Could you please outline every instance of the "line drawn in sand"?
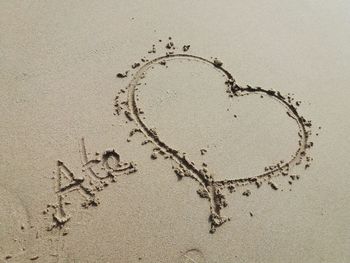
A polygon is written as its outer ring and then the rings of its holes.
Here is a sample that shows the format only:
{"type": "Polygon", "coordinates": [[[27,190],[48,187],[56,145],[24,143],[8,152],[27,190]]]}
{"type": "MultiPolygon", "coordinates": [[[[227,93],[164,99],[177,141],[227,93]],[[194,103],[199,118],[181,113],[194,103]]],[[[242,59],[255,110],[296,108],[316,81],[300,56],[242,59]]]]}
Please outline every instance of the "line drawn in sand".
{"type": "Polygon", "coordinates": [[[48,228],[49,231],[55,228],[61,228],[69,221],[71,217],[67,212],[66,206],[70,203],[65,201],[65,197],[70,193],[77,190],[80,193],[84,200],[81,204],[82,207],[87,208],[98,205],[99,201],[95,194],[100,191],[101,191],[111,183],[116,182],[118,176],[134,173],[137,171],[136,166],[133,162],[126,163],[121,162],[120,155],[113,149],[106,150],[102,154],[96,153],[96,156],[92,159],[88,159],[84,138],[80,139],[80,151],[82,167],[82,174],[78,176],[73,173],[62,161],[57,161],[56,182],[56,188],[55,192],[57,196],[57,203],[47,205],[47,213],[49,208],[54,208],[54,213],[52,214],[53,222],[52,226],[48,228]],[[100,170],[96,171],[98,167],[100,170]]]}
{"type": "Polygon", "coordinates": [[[202,252],[198,249],[190,249],[183,253],[182,254],[179,260],[180,260],[181,263],[203,263],[205,262],[205,258],[202,252]]]}
{"type": "Polygon", "coordinates": [[[298,175],[291,175],[290,170],[293,166],[304,164],[305,169],[309,167],[312,160],[307,154],[308,149],[312,147],[313,143],[308,140],[311,135],[311,121],[307,120],[298,113],[297,108],[300,104],[300,101],[296,101],[289,95],[284,97],[280,92],[259,87],[242,87],[237,84],[231,73],[222,67],[223,63],[217,59],[213,61],[197,56],[183,53],[177,54],[167,52],[166,56],[162,56],[149,60],[144,58],[141,60],[144,64],[138,67],[136,72],[131,74],[132,78],[126,88],[120,90],[115,99],[115,115],[121,115],[123,111],[127,120],[135,123],[138,127],[130,132],[130,137],[136,132],[142,133],[146,138],[142,145],[152,143],[154,147],[151,158],[156,159],[158,153],[166,159],[174,160],[176,165],[173,169],[178,178],[189,177],[199,182],[200,188],[197,192],[200,197],[208,199],[210,206],[210,214],[209,218],[210,226],[210,233],[214,233],[217,227],[230,220],[222,215],[221,210],[228,205],[222,190],[226,189],[233,193],[236,188],[250,184],[254,184],[259,188],[265,180],[268,182],[272,189],[279,189],[271,180],[272,178],[280,175],[289,176],[290,180],[300,179],[298,175]],[[199,168],[192,162],[188,160],[185,154],[167,144],[155,130],[148,127],[145,122],[144,112],[138,107],[136,92],[141,86],[140,81],[146,77],[146,72],[156,64],[166,66],[168,62],[180,59],[194,61],[207,64],[225,75],[226,81],[227,93],[230,98],[245,96],[252,94],[256,94],[276,100],[283,106],[287,113],[287,116],[293,119],[298,126],[299,141],[297,150],[288,161],[281,161],[277,164],[266,167],[264,173],[239,179],[226,180],[216,181],[209,172],[207,167],[199,168]],[[121,101],[121,96],[126,96],[125,101],[121,101]]]}
{"type": "Polygon", "coordinates": [[[20,258],[30,250],[35,242],[35,234],[36,230],[33,225],[32,216],[28,208],[18,192],[16,191],[12,191],[4,185],[0,184],[0,203],[1,201],[0,211],[0,262],[6,262],[11,259],[20,258]]]}

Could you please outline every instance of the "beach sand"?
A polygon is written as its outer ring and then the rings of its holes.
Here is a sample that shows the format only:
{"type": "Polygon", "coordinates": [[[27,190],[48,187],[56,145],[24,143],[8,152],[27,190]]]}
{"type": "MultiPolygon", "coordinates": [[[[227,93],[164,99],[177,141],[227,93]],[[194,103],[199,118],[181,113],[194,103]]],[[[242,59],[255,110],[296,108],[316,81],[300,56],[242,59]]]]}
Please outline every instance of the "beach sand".
{"type": "Polygon", "coordinates": [[[0,262],[184,262],[188,263],[273,262],[350,262],[350,256],[350,176],[350,121],[349,117],[350,75],[350,4],[346,1],[240,1],[0,1],[0,106],[1,112],[0,139],[0,262]]]}

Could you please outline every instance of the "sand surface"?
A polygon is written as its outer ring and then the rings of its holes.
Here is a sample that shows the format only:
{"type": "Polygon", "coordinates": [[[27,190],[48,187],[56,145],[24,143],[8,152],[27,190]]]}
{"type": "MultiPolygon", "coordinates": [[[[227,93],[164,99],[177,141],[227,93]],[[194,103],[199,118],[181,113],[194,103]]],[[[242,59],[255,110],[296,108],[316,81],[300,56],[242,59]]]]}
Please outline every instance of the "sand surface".
{"type": "Polygon", "coordinates": [[[275,262],[350,262],[350,250],[350,160],[350,105],[350,5],[348,1],[185,1],[120,1],[0,1],[0,177],[0,262],[184,262],[188,263],[275,262]]]}

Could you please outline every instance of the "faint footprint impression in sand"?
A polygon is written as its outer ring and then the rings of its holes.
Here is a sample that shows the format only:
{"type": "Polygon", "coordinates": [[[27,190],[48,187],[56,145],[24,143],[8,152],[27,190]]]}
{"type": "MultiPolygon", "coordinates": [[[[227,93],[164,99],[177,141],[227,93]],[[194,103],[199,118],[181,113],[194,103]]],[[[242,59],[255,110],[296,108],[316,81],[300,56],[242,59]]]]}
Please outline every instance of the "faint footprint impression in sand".
{"type": "MultiPolygon", "coordinates": [[[[127,87],[119,92],[116,98],[115,107],[118,115],[123,111],[128,121],[134,122],[138,127],[130,132],[130,137],[139,132],[143,134],[146,139],[142,144],[143,145],[150,143],[154,145],[153,153],[150,158],[155,159],[160,155],[167,159],[173,160],[173,169],[175,173],[180,179],[184,177],[189,177],[199,182],[200,188],[197,192],[200,197],[208,199],[210,206],[210,214],[209,219],[211,226],[210,233],[215,232],[216,228],[229,220],[221,215],[221,210],[228,205],[223,192],[225,189],[232,193],[238,187],[250,184],[255,184],[259,188],[263,182],[267,181],[274,190],[278,188],[270,179],[281,175],[293,178],[298,175],[290,175],[291,168],[302,163],[308,168],[312,159],[306,152],[314,144],[309,139],[311,132],[311,122],[302,117],[297,110],[300,102],[293,99],[290,95],[284,96],[278,91],[270,90],[259,87],[242,87],[238,85],[230,72],[223,68],[223,64],[218,60],[211,61],[201,57],[187,54],[169,54],[149,60],[143,59],[144,65],[137,65],[138,70],[132,75],[132,78],[127,87]],[[209,172],[209,168],[204,164],[200,167],[192,161],[182,152],[163,140],[162,134],[157,133],[156,128],[152,128],[147,125],[146,118],[147,114],[138,105],[139,98],[138,91],[144,88],[146,84],[147,71],[153,68],[157,65],[161,65],[167,67],[168,63],[179,60],[188,61],[207,64],[215,70],[219,71],[225,78],[226,90],[220,90],[216,91],[227,93],[227,96],[233,100],[236,98],[255,94],[278,102],[281,106],[281,110],[287,113],[285,116],[292,119],[297,126],[299,139],[297,149],[291,156],[289,160],[279,162],[273,165],[266,167],[263,173],[255,175],[248,175],[243,178],[236,178],[220,180],[216,180],[212,173],[209,172]],[[120,101],[125,93],[126,96],[125,101],[120,101]]],[[[205,154],[206,150],[201,148],[201,153],[205,154]]],[[[125,75],[117,77],[126,77],[127,73],[125,75]]],[[[246,195],[251,194],[247,192],[246,195]]]]}

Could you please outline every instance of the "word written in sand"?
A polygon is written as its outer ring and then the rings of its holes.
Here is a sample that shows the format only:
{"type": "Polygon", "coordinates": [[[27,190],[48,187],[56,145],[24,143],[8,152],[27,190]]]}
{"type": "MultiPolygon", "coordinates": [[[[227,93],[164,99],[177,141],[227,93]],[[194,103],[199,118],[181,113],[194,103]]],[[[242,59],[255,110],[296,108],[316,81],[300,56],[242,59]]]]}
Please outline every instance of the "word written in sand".
{"type": "Polygon", "coordinates": [[[120,156],[114,149],[106,150],[102,154],[96,153],[93,159],[88,159],[84,139],[83,137],[80,142],[80,150],[82,166],[82,173],[78,176],[71,171],[62,161],[57,161],[56,184],[56,188],[55,192],[58,200],[56,204],[49,204],[46,211],[47,213],[49,208],[54,208],[54,213],[52,214],[53,224],[48,230],[51,230],[56,227],[61,228],[69,221],[71,217],[67,212],[66,206],[71,204],[64,199],[74,191],[76,191],[80,193],[84,200],[81,204],[82,207],[87,208],[98,205],[99,201],[96,196],[97,192],[101,191],[111,183],[116,182],[118,176],[130,174],[136,172],[136,167],[133,162],[125,163],[120,161],[120,156]]]}

